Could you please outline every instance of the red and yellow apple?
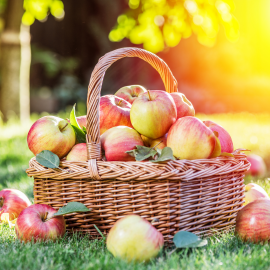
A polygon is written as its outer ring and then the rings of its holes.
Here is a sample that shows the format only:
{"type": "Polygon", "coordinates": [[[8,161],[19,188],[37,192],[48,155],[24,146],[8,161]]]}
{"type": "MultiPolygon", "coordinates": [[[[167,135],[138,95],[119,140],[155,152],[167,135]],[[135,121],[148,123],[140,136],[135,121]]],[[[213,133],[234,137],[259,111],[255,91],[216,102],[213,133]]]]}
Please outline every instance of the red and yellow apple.
{"type": "Polygon", "coordinates": [[[73,146],[73,147],[66,157],[66,160],[69,161],[86,161],[88,160],[87,155],[87,148],[86,143],[80,143],[73,146]]]}
{"type": "Polygon", "coordinates": [[[127,215],[117,221],[111,229],[108,235],[107,240],[107,247],[110,252],[116,257],[125,260],[129,262],[133,261],[140,262],[148,261],[152,258],[156,257],[162,248],[164,243],[163,235],[150,223],[146,220],[137,215],[127,215]]]}
{"type": "Polygon", "coordinates": [[[102,134],[107,130],[113,127],[118,126],[125,126],[132,127],[132,125],[130,119],[130,114],[131,104],[125,100],[121,98],[117,97],[113,95],[105,95],[100,98],[100,134],[102,134]]]}
{"type": "Polygon", "coordinates": [[[118,126],[112,128],[108,130],[102,134],[100,139],[102,148],[105,152],[105,156],[107,161],[135,161],[135,158],[124,152],[136,149],[136,145],[144,145],[141,137],[139,133],[135,130],[129,127],[123,126],[118,126]]]}
{"type": "Polygon", "coordinates": [[[260,198],[269,198],[269,197],[266,191],[260,186],[254,183],[250,183],[245,186],[245,193],[244,191],[245,197],[245,201],[244,205],[248,205],[247,204],[260,198]]]}
{"type": "Polygon", "coordinates": [[[126,86],[119,89],[115,94],[115,96],[122,98],[127,101],[131,104],[132,104],[137,97],[141,94],[147,92],[147,91],[143,86],[137,85],[129,85],[131,86],[126,86]]]}
{"type": "Polygon", "coordinates": [[[163,137],[155,139],[151,139],[146,137],[143,135],[141,135],[144,145],[147,147],[162,149],[167,146],[167,137],[168,133],[166,133],[163,137]]]}
{"type": "Polygon", "coordinates": [[[235,234],[239,236],[242,240],[246,241],[250,241],[256,243],[263,241],[264,242],[270,240],[270,199],[265,198],[261,198],[252,202],[245,206],[239,211],[237,215],[236,220],[235,234]]]}
{"type": "Polygon", "coordinates": [[[20,241],[28,242],[33,240],[34,242],[38,241],[53,240],[53,241],[59,238],[64,236],[66,229],[65,220],[63,216],[59,216],[53,217],[53,216],[57,211],[53,208],[47,205],[43,204],[36,204],[28,207],[21,212],[18,218],[15,226],[15,230],[17,237],[20,241]]]}
{"type": "Polygon", "coordinates": [[[221,145],[221,152],[223,152],[232,153],[234,149],[233,148],[233,142],[229,133],[221,126],[212,121],[203,121],[204,124],[213,131],[217,132],[218,133],[218,137],[221,145]]]}
{"type": "Polygon", "coordinates": [[[204,159],[212,157],[212,153],[214,152],[216,145],[216,138],[214,133],[200,120],[194,117],[190,116],[186,116],[178,119],[171,127],[168,133],[167,142],[167,146],[171,148],[174,156],[180,159],[186,159],[190,160],[197,159],[204,159]]]}
{"type": "Polygon", "coordinates": [[[249,161],[251,165],[249,170],[246,173],[247,175],[250,174],[253,176],[257,176],[261,177],[265,176],[265,175],[267,171],[266,165],[263,159],[258,155],[254,154],[251,154],[247,156],[247,160],[249,161]]]}
{"type": "Polygon", "coordinates": [[[69,121],[53,116],[44,116],[35,122],[31,127],[28,134],[27,139],[28,146],[34,155],[36,155],[44,150],[49,150],[55,154],[60,158],[66,156],[67,154],[75,144],[76,138],[75,133],[72,127],[68,122],[69,121]]]}
{"type": "Polygon", "coordinates": [[[17,218],[21,212],[23,210],[29,206],[31,205],[31,203],[25,194],[18,190],[14,189],[5,189],[0,191],[0,221],[1,219],[2,214],[9,214],[9,220],[13,220],[17,218]]]}
{"type": "Polygon", "coordinates": [[[164,91],[158,90],[152,90],[142,94],[134,101],[131,108],[130,115],[131,122],[134,128],[141,134],[151,139],[156,139],[161,137],[165,135],[168,131],[171,126],[176,120],[177,113],[175,104],[171,95],[164,91]]]}
{"type": "Polygon", "coordinates": [[[186,97],[183,93],[175,92],[169,94],[172,96],[176,106],[177,112],[177,119],[178,119],[185,116],[195,116],[195,110],[192,104],[186,97]]]}
{"type": "Polygon", "coordinates": [[[87,119],[85,114],[84,116],[82,116],[76,117],[76,119],[78,123],[81,128],[84,126],[86,129],[87,119]]]}

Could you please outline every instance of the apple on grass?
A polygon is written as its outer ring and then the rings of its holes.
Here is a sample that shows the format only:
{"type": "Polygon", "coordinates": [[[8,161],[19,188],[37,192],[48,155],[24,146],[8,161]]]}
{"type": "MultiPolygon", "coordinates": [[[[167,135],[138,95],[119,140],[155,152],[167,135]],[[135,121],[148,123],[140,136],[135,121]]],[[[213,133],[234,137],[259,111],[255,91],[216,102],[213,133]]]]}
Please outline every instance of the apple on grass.
{"type": "Polygon", "coordinates": [[[250,241],[256,243],[270,241],[270,199],[266,198],[260,198],[250,203],[245,206],[239,211],[237,215],[236,220],[235,234],[240,237],[244,241],[250,241]]]}
{"type": "Polygon", "coordinates": [[[245,197],[245,201],[244,205],[248,205],[247,204],[260,198],[269,198],[269,197],[266,191],[260,186],[254,183],[250,183],[245,186],[245,193],[244,191],[245,197]]]}
{"type": "Polygon", "coordinates": [[[76,140],[76,136],[74,131],[71,125],[65,120],[58,117],[52,116],[44,116],[36,121],[31,127],[28,133],[27,140],[28,146],[34,155],[36,155],[44,150],[48,150],[56,154],[60,158],[64,158],[74,145],[76,140]]]}
{"type": "Polygon", "coordinates": [[[183,93],[175,92],[174,93],[170,93],[175,103],[177,111],[177,119],[178,119],[185,116],[195,116],[195,110],[192,104],[186,97],[183,93]]]}
{"type": "Polygon", "coordinates": [[[100,138],[101,142],[101,147],[105,152],[105,156],[107,161],[135,161],[135,158],[124,152],[136,149],[137,144],[138,145],[144,146],[142,139],[140,135],[137,131],[132,128],[124,126],[118,126],[110,129],[103,133],[100,138]]]}
{"type": "Polygon", "coordinates": [[[129,85],[131,86],[126,86],[119,89],[115,94],[115,96],[122,98],[131,104],[132,104],[137,97],[141,94],[147,92],[147,91],[143,86],[137,85],[129,85]]]}
{"type": "Polygon", "coordinates": [[[66,157],[66,160],[69,161],[86,161],[88,160],[87,155],[87,148],[86,143],[80,143],[73,146],[73,147],[66,157]]]}
{"type": "Polygon", "coordinates": [[[175,104],[171,95],[164,91],[158,90],[152,90],[142,94],[134,101],[131,108],[130,115],[131,122],[134,128],[141,134],[151,139],[156,139],[161,137],[165,135],[168,131],[173,123],[176,121],[177,113],[175,104]]]}
{"type": "Polygon", "coordinates": [[[132,125],[130,119],[130,114],[131,104],[125,100],[121,98],[117,97],[113,95],[105,95],[100,98],[100,133],[101,135],[107,130],[113,127],[118,126],[125,126],[132,127],[132,125]]]}
{"type": "Polygon", "coordinates": [[[125,260],[129,262],[134,261],[139,262],[148,261],[152,258],[156,257],[162,248],[164,243],[163,235],[150,223],[146,220],[137,215],[127,215],[116,222],[109,232],[107,239],[107,247],[110,252],[116,257],[125,260]]]}
{"type": "Polygon", "coordinates": [[[204,124],[214,132],[214,131],[218,133],[218,137],[221,145],[221,152],[232,153],[234,149],[233,148],[233,142],[229,133],[221,126],[212,121],[203,121],[204,124]]]}
{"type": "Polygon", "coordinates": [[[259,155],[253,154],[251,154],[247,156],[247,160],[249,161],[251,165],[249,170],[246,173],[247,175],[250,174],[253,176],[257,176],[262,177],[266,175],[267,169],[264,161],[259,155]]]}
{"type": "Polygon", "coordinates": [[[215,150],[216,149],[217,139],[214,133],[200,120],[194,117],[190,116],[186,116],[178,119],[171,127],[168,133],[167,142],[167,146],[171,148],[174,156],[180,159],[189,159],[187,160],[212,158],[219,155],[215,150]],[[215,152],[215,156],[213,155],[215,152]]]}
{"type": "Polygon", "coordinates": [[[13,220],[17,218],[21,212],[23,210],[29,206],[31,205],[31,203],[25,194],[18,190],[14,189],[5,189],[0,191],[0,221],[1,219],[2,214],[9,214],[9,220],[13,220]]]}
{"type": "Polygon", "coordinates": [[[47,205],[43,204],[36,204],[28,207],[21,212],[18,218],[15,226],[15,230],[17,237],[20,241],[28,242],[33,240],[34,242],[46,240],[52,240],[54,241],[59,238],[64,236],[66,231],[66,227],[65,220],[63,216],[59,216],[53,217],[53,216],[57,211],[53,208],[47,205]]]}

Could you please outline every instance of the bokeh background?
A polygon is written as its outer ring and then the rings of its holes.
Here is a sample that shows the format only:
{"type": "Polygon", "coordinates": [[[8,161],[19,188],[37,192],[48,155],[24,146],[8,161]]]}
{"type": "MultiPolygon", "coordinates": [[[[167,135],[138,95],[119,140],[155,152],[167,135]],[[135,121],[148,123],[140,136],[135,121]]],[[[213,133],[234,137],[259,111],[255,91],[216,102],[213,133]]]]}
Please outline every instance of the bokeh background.
{"type": "MultiPolygon", "coordinates": [[[[0,188],[9,187],[16,187],[30,194],[33,187],[24,172],[32,153],[27,149],[26,139],[27,133],[32,122],[43,115],[52,114],[67,118],[73,104],[77,104],[78,115],[86,114],[86,104],[87,88],[91,73],[100,57],[111,50],[128,46],[143,48],[155,53],[167,63],[178,82],[179,91],[184,93],[195,107],[197,117],[204,120],[213,120],[228,130],[232,137],[235,148],[245,148],[263,157],[269,169],[270,165],[270,63],[270,0],[90,0],[0,0],[0,132],[0,188]]],[[[164,86],[157,72],[148,64],[136,58],[118,60],[106,73],[101,94],[114,94],[120,87],[133,84],[140,84],[151,90],[163,90],[164,86]]]]}

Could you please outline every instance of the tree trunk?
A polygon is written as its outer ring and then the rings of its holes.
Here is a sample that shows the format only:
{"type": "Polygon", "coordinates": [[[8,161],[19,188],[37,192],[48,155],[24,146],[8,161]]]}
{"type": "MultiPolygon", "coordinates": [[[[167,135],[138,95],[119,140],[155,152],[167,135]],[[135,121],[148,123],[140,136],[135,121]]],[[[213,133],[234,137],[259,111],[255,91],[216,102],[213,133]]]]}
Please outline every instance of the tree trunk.
{"type": "Polygon", "coordinates": [[[21,25],[21,20],[23,13],[23,0],[8,0],[5,15],[5,26],[1,38],[1,81],[0,104],[0,109],[3,115],[4,122],[13,117],[19,118],[21,122],[25,122],[29,120],[30,113],[29,98],[29,84],[30,66],[31,56],[29,27],[21,25]]]}

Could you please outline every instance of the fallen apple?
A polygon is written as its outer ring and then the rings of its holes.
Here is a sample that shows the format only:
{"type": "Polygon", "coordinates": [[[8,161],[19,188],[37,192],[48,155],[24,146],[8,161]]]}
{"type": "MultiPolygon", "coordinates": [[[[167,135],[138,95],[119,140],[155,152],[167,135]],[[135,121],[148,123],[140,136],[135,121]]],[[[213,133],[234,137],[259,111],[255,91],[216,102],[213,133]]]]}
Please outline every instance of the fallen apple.
{"type": "Polygon", "coordinates": [[[119,89],[115,94],[115,96],[122,98],[131,104],[132,104],[137,97],[141,94],[147,92],[147,91],[143,86],[137,85],[129,85],[131,86],[126,86],[119,89]]]}
{"type": "Polygon", "coordinates": [[[30,206],[22,211],[19,216],[16,223],[15,230],[17,237],[20,241],[28,242],[33,240],[34,242],[38,241],[51,240],[55,241],[57,239],[64,236],[66,229],[65,220],[63,216],[59,216],[53,217],[53,216],[57,211],[53,208],[47,205],[43,204],[36,204],[30,206]]]}
{"type": "Polygon", "coordinates": [[[212,121],[203,121],[204,124],[213,131],[217,132],[218,134],[218,138],[220,142],[221,148],[221,152],[232,153],[234,149],[233,148],[233,142],[229,133],[221,126],[212,121]]]}
{"type": "Polygon", "coordinates": [[[260,186],[254,183],[250,183],[245,186],[245,193],[244,191],[245,197],[245,203],[242,205],[247,205],[247,204],[260,198],[269,198],[269,197],[266,191],[260,186]]]}
{"type": "Polygon", "coordinates": [[[137,145],[144,146],[142,139],[140,135],[137,131],[132,128],[124,126],[118,126],[112,128],[108,130],[102,134],[100,139],[102,148],[105,152],[105,156],[107,161],[135,161],[135,158],[124,152],[135,149],[137,145]]]}
{"type": "Polygon", "coordinates": [[[249,161],[251,165],[249,170],[246,173],[247,175],[250,174],[253,176],[257,176],[261,177],[265,176],[265,175],[267,171],[266,165],[263,159],[259,155],[253,154],[251,154],[247,156],[247,160],[249,161]]]}
{"type": "Polygon", "coordinates": [[[1,215],[4,214],[9,214],[9,220],[13,220],[17,218],[21,212],[23,210],[29,206],[31,205],[31,203],[25,194],[18,190],[14,189],[5,189],[0,191],[0,221],[1,219],[1,215]]]}
{"type": "Polygon", "coordinates": [[[181,118],[180,118],[173,124],[168,133],[167,142],[167,146],[171,148],[174,156],[180,159],[186,159],[190,160],[197,159],[204,159],[208,158],[213,157],[212,155],[216,147],[216,136],[202,121],[197,118],[190,116],[186,116],[181,118]]]}
{"type": "Polygon", "coordinates": [[[105,95],[100,98],[100,133],[101,135],[107,130],[113,127],[120,126],[125,126],[132,127],[132,125],[130,119],[130,114],[131,104],[125,100],[121,98],[117,97],[113,95],[105,95]]]}
{"type": "Polygon", "coordinates": [[[177,111],[177,119],[178,119],[185,116],[195,116],[195,110],[192,104],[186,97],[183,93],[175,92],[174,93],[170,93],[175,103],[177,111]]]}
{"type": "Polygon", "coordinates": [[[141,134],[151,139],[156,139],[161,137],[165,135],[168,131],[171,126],[176,120],[177,113],[175,104],[171,95],[164,91],[156,90],[152,90],[142,94],[134,101],[131,108],[130,115],[131,122],[134,128],[141,134]]]}
{"type": "Polygon", "coordinates": [[[240,237],[244,241],[250,241],[256,243],[263,241],[264,242],[270,240],[270,199],[264,198],[260,198],[250,203],[245,206],[239,211],[237,215],[236,220],[235,234],[240,237]]]}
{"type": "Polygon", "coordinates": [[[27,140],[28,146],[34,155],[36,155],[44,150],[49,150],[55,154],[60,158],[66,156],[67,154],[75,144],[76,138],[75,133],[71,125],[65,120],[58,117],[52,116],[44,116],[36,121],[31,127],[28,133],[27,140]]]}
{"type": "Polygon", "coordinates": [[[150,223],[146,220],[137,215],[127,215],[117,221],[111,229],[108,235],[107,240],[107,247],[110,252],[116,257],[124,260],[131,261],[135,261],[139,262],[148,261],[152,258],[156,257],[160,251],[164,244],[163,235],[150,223]]]}
{"type": "Polygon", "coordinates": [[[69,161],[86,161],[88,160],[87,155],[87,148],[86,143],[80,143],[73,146],[73,147],[66,157],[66,160],[69,161]]]}

